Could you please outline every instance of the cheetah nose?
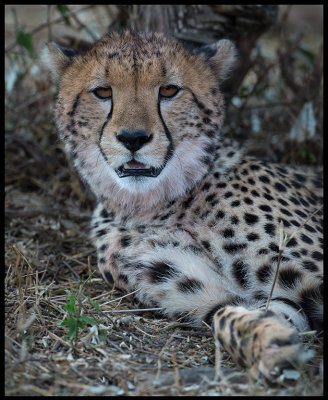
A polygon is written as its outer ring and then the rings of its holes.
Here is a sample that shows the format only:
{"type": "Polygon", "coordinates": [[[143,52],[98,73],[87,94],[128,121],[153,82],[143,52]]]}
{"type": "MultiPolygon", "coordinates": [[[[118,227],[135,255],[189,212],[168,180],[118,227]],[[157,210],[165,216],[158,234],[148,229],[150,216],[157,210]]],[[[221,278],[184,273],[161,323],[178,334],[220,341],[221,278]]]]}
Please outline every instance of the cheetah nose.
{"type": "Polygon", "coordinates": [[[116,137],[126,148],[132,152],[136,152],[138,150],[144,145],[151,140],[152,136],[141,130],[132,132],[129,132],[122,130],[121,131],[117,133],[116,137]]]}

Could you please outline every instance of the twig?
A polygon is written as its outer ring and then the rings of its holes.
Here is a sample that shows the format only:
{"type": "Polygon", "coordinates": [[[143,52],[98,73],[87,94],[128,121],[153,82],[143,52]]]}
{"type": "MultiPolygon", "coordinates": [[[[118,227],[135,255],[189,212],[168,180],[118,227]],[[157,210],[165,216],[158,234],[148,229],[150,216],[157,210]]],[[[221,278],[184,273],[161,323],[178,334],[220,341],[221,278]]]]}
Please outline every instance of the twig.
{"type": "MultiPolygon", "coordinates": [[[[65,14],[65,16],[63,16],[63,15],[52,21],[52,24],[55,24],[60,22],[65,18],[69,17],[76,13],[79,13],[95,6],[96,5],[87,5],[79,10],[71,11],[65,14]]],[[[45,28],[47,28],[48,24],[48,22],[44,22],[46,23],[41,24],[33,29],[29,32],[27,33],[32,35],[35,33],[45,28]]],[[[15,48],[17,44],[17,42],[14,42],[14,43],[10,45],[5,49],[5,53],[9,52],[15,48]]]]}
{"type": "Polygon", "coordinates": [[[164,309],[162,308],[149,308],[147,309],[134,309],[118,310],[114,310],[102,311],[105,313],[121,313],[125,312],[130,313],[139,312],[156,311],[164,309]]]}
{"type": "Polygon", "coordinates": [[[276,282],[278,275],[280,264],[282,253],[284,249],[287,244],[304,226],[313,216],[323,208],[322,204],[318,209],[313,212],[304,222],[304,223],[299,226],[289,237],[283,232],[283,223],[281,219],[280,224],[280,231],[279,248],[279,252],[278,257],[277,266],[269,297],[268,298],[266,306],[265,311],[267,311],[270,303],[273,292],[276,282]]]}
{"type": "MultiPolygon", "coordinates": [[[[106,305],[110,303],[118,301],[126,297],[136,293],[137,292],[141,290],[140,288],[136,290],[120,297],[113,300],[107,301],[109,302],[102,303],[102,306],[106,305]]],[[[92,299],[94,300],[97,298],[92,299]]],[[[99,295],[98,297],[100,297],[99,295]]]]}

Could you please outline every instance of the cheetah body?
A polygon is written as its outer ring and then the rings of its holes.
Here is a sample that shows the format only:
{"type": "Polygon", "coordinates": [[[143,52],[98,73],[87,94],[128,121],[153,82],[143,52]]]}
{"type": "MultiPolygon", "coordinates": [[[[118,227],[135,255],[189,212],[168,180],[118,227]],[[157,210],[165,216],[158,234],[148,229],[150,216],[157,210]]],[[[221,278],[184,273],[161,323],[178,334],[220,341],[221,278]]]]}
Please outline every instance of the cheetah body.
{"type": "MultiPolygon", "coordinates": [[[[176,41],[157,34],[140,35],[132,32],[106,35],[85,53],[77,54],[50,44],[44,55],[59,86],[56,117],[59,134],[82,177],[90,186],[98,200],[92,220],[92,235],[97,251],[99,269],[108,283],[129,292],[135,291],[135,296],[146,305],[158,308],[169,317],[191,321],[198,324],[214,322],[218,341],[226,348],[232,345],[233,329],[228,333],[219,329],[223,311],[229,309],[231,322],[244,310],[244,326],[254,319],[254,312],[261,322],[279,258],[280,220],[287,235],[296,233],[283,250],[278,277],[269,308],[274,314],[270,338],[279,337],[286,331],[285,342],[292,347],[296,343],[289,324],[301,331],[308,329],[321,329],[322,315],[321,295],[322,283],[322,239],[321,210],[312,215],[321,205],[322,197],[320,174],[299,168],[270,164],[245,155],[232,141],[221,137],[219,131],[223,121],[223,100],[218,86],[233,63],[235,51],[231,42],[224,40],[203,48],[194,54],[186,50],[176,41]]],[[[258,370],[262,356],[248,353],[239,340],[238,351],[243,354],[243,363],[258,370]]],[[[254,325],[253,335],[268,337],[267,329],[254,325]]],[[[282,350],[278,359],[284,358],[282,350]]]]}

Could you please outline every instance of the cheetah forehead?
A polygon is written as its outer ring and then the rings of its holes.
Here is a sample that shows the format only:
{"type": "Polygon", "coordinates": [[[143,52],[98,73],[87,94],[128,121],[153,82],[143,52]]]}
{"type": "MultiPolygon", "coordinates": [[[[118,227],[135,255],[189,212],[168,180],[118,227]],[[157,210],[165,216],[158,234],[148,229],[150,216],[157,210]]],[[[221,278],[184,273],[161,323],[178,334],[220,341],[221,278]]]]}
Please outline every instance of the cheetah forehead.
{"type": "Polygon", "coordinates": [[[124,81],[128,75],[133,75],[134,79],[139,76],[143,82],[151,79],[153,75],[163,78],[168,75],[171,79],[179,76],[178,71],[182,72],[186,78],[200,80],[205,77],[210,80],[214,79],[223,80],[235,61],[236,50],[232,42],[228,40],[221,40],[211,45],[204,46],[192,52],[184,48],[181,43],[172,37],[167,37],[160,33],[154,33],[140,34],[133,31],[126,31],[121,34],[114,32],[105,35],[100,39],[87,51],[82,53],[50,43],[42,52],[42,59],[51,71],[55,81],[61,81],[66,72],[70,79],[77,78],[76,71],[87,70],[89,77],[101,78],[104,74],[113,74],[120,80],[124,81]]]}

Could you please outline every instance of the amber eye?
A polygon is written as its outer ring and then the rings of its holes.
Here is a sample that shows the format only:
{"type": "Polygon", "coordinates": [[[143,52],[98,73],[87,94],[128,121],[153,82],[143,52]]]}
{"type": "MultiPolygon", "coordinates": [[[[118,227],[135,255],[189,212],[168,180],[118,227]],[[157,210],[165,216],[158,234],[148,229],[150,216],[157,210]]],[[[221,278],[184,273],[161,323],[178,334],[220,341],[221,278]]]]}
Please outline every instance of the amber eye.
{"type": "Polygon", "coordinates": [[[168,98],[172,97],[178,93],[180,89],[180,88],[173,85],[168,85],[170,86],[162,87],[160,88],[159,92],[160,96],[168,98]]]}
{"type": "Polygon", "coordinates": [[[106,88],[104,87],[100,87],[96,89],[93,92],[97,98],[98,97],[100,99],[107,99],[111,98],[112,95],[112,91],[111,87],[106,88]]]}

